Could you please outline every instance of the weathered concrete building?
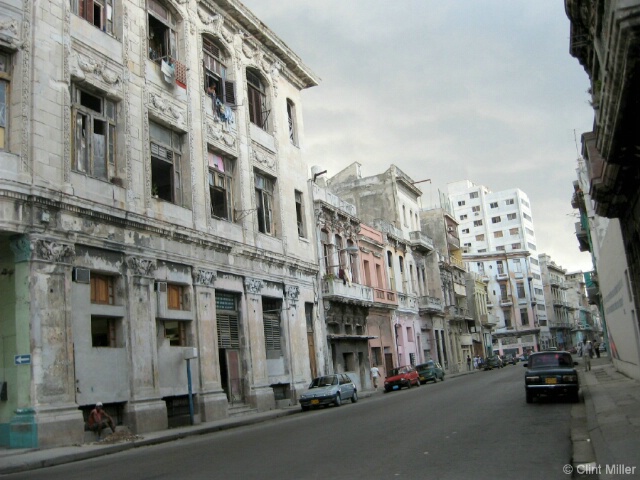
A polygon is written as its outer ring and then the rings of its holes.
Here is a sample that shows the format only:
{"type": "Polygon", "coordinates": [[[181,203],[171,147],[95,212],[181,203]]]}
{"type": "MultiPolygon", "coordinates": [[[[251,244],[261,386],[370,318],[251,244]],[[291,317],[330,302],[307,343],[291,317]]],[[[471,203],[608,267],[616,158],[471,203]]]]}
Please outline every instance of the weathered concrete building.
{"type": "Polygon", "coordinates": [[[538,257],[544,294],[546,302],[546,311],[547,323],[551,336],[551,340],[549,346],[557,347],[559,349],[568,349],[574,345],[572,338],[572,330],[575,326],[573,320],[573,312],[579,307],[569,302],[567,292],[569,285],[565,277],[567,272],[563,268],[555,263],[548,254],[540,254],[538,257]]]}
{"type": "Polygon", "coordinates": [[[186,357],[192,367],[196,422],[204,422],[228,416],[233,406],[247,405],[260,410],[274,408],[279,401],[295,401],[296,391],[305,387],[314,367],[315,353],[309,350],[307,325],[317,317],[317,263],[313,236],[314,224],[302,149],[304,145],[300,90],[317,85],[317,78],[283,42],[237,0],[127,0],[43,2],[8,0],[0,2],[0,87],[5,98],[0,125],[0,336],[0,380],[8,393],[0,404],[0,443],[11,445],[15,409],[30,409],[39,446],[81,442],[84,411],[100,400],[119,422],[138,432],[158,430],[183,421],[187,411],[186,357]]]}
{"type": "Polygon", "coordinates": [[[384,234],[386,266],[389,282],[389,289],[396,293],[398,306],[394,313],[393,320],[398,365],[414,365],[429,357],[434,344],[432,315],[433,305],[428,303],[427,298],[432,289],[426,274],[425,258],[434,251],[432,240],[421,232],[418,202],[421,192],[410,178],[395,166],[391,166],[387,171],[379,175],[363,177],[360,164],[353,163],[326,181],[328,189],[346,201],[354,205],[361,220],[384,234]]]}
{"type": "Polygon", "coordinates": [[[619,348],[614,356],[615,367],[635,378],[640,378],[640,321],[638,315],[640,308],[640,194],[637,179],[640,175],[637,126],[640,122],[640,111],[637,100],[640,94],[640,63],[638,59],[640,20],[640,0],[601,0],[597,1],[565,0],[565,8],[571,24],[570,51],[585,69],[591,81],[592,104],[594,108],[594,130],[582,135],[583,154],[589,177],[588,187],[582,190],[590,195],[595,213],[600,216],[616,220],[620,230],[613,228],[607,241],[602,244],[603,254],[597,261],[598,275],[602,297],[609,304],[603,307],[608,333],[615,332],[614,341],[625,345],[623,350],[619,348]],[[622,259],[614,253],[621,244],[626,258],[622,259]],[[605,253],[613,263],[603,264],[605,253]]]}

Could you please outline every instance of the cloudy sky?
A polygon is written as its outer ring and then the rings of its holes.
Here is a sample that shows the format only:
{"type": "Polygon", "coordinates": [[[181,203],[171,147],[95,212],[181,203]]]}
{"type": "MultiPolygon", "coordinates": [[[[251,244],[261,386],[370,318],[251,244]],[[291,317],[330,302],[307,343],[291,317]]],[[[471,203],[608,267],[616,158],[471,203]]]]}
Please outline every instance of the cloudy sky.
{"type": "Polygon", "coordinates": [[[383,172],[393,163],[417,181],[430,178],[432,183],[421,183],[424,206],[451,182],[467,179],[496,191],[518,187],[530,197],[539,253],[547,253],[567,271],[591,270],[590,254],[579,252],[574,227],[576,211],[570,205],[581,133],[591,129],[594,113],[589,105],[588,78],[578,61],[569,54],[570,27],[562,0],[449,0],[241,0],[321,78],[320,85],[302,93],[305,138],[303,146],[309,164],[327,167],[329,177],[356,160],[362,164],[365,177],[383,172]]]}

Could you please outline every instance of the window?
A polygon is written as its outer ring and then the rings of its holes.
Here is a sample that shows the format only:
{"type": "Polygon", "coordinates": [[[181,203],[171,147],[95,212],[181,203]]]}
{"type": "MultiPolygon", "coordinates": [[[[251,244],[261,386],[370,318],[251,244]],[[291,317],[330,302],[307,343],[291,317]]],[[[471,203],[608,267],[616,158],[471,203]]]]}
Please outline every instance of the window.
{"type": "Polygon", "coordinates": [[[520,243],[516,243],[512,244],[512,250],[517,250],[522,248],[522,244],[520,243]]]}
{"type": "Polygon", "coordinates": [[[530,242],[528,242],[527,245],[530,250],[534,250],[535,252],[536,248],[536,245],[530,242]]]}
{"type": "Polygon", "coordinates": [[[525,229],[526,233],[530,235],[530,236],[534,236],[534,234],[533,230],[527,227],[525,227],[525,229]]]}
{"type": "Polygon", "coordinates": [[[511,319],[511,313],[509,310],[505,310],[504,313],[505,327],[508,328],[512,328],[511,319]]]}
{"type": "Polygon", "coordinates": [[[181,135],[153,122],[150,122],[151,152],[151,160],[152,194],[160,199],[180,205],[182,204],[181,159],[181,151],[182,137],[181,135]]]}
{"type": "Polygon", "coordinates": [[[513,205],[515,203],[514,200],[515,199],[507,199],[505,202],[506,205],[513,205]]]}
{"type": "Polygon", "coordinates": [[[475,237],[477,241],[484,241],[485,239],[485,234],[477,234],[479,235],[475,235],[477,236],[475,237]]]}
{"type": "Polygon", "coordinates": [[[521,198],[521,203],[526,206],[529,207],[530,205],[526,200],[522,199],[521,198]]]}
{"type": "Polygon", "coordinates": [[[474,222],[474,226],[481,226],[483,225],[483,221],[481,220],[477,220],[475,221],[474,222]]]}
{"type": "Polygon", "coordinates": [[[113,19],[114,15],[113,8],[114,0],[71,0],[71,6],[73,13],[83,18],[101,30],[111,34],[113,33],[113,19]]]}
{"type": "Polygon", "coordinates": [[[466,220],[468,216],[465,214],[460,216],[460,220],[466,220]]]}
{"type": "Polygon", "coordinates": [[[479,212],[480,212],[480,206],[472,206],[472,212],[476,213],[479,212]]]}
{"type": "Polygon", "coordinates": [[[458,201],[458,206],[464,206],[466,202],[464,200],[462,201],[458,201]]]}
{"type": "Polygon", "coordinates": [[[465,234],[466,234],[470,233],[470,229],[468,228],[464,229],[462,229],[462,233],[465,234]]]}
{"type": "Polygon", "coordinates": [[[295,190],[294,194],[295,194],[296,217],[298,233],[299,237],[306,238],[305,226],[304,219],[304,211],[303,196],[302,192],[295,190]]]}
{"type": "Polygon", "coordinates": [[[526,309],[520,309],[521,323],[524,326],[528,326],[529,324],[528,310],[526,309]]]}
{"type": "Polygon", "coordinates": [[[162,59],[167,62],[177,59],[177,47],[176,20],[172,12],[156,0],[147,0],[148,20],[148,32],[149,58],[157,63],[161,63],[162,59]]]}
{"type": "Polygon", "coordinates": [[[536,295],[538,295],[542,296],[543,294],[543,290],[539,288],[534,288],[534,291],[536,295]]]}
{"type": "Polygon", "coordinates": [[[471,191],[470,196],[471,199],[478,198],[479,195],[478,192],[472,192],[471,191]]]}
{"type": "Polygon", "coordinates": [[[498,275],[499,274],[504,274],[504,267],[503,262],[504,261],[500,260],[496,262],[497,266],[498,275]]]}
{"type": "Polygon", "coordinates": [[[96,274],[91,271],[90,280],[90,299],[92,304],[114,305],[114,277],[112,276],[96,274]]]}
{"type": "Polygon", "coordinates": [[[464,243],[464,245],[462,246],[467,247],[471,247],[471,243],[464,243]]]}
{"type": "Polygon", "coordinates": [[[508,214],[507,215],[507,220],[515,220],[517,218],[517,214],[515,213],[510,213],[508,214]]]}
{"type": "Polygon", "coordinates": [[[491,221],[495,224],[496,223],[500,223],[501,221],[501,217],[499,216],[495,216],[497,217],[492,217],[491,221]]]}
{"type": "Polygon", "coordinates": [[[521,259],[513,259],[513,268],[514,272],[521,273],[522,271],[521,259]]]}
{"type": "Polygon", "coordinates": [[[73,137],[74,145],[73,168],[77,171],[100,179],[107,180],[115,174],[116,124],[116,103],[104,97],[74,88],[74,99],[72,108],[74,133],[73,137]]]}
{"type": "Polygon", "coordinates": [[[114,348],[119,346],[118,339],[120,319],[116,318],[108,318],[96,316],[91,316],[91,331],[92,347],[105,347],[114,348]]]}
{"type": "Polygon", "coordinates": [[[265,339],[265,346],[267,354],[267,358],[274,359],[281,357],[281,329],[280,322],[281,304],[279,299],[272,299],[263,297],[262,305],[263,317],[263,327],[265,339]]]}
{"type": "Polygon", "coordinates": [[[286,103],[287,111],[287,115],[289,138],[291,143],[296,146],[298,145],[297,130],[296,115],[296,111],[295,104],[288,98],[286,103]]]}
{"type": "Polygon", "coordinates": [[[539,261],[538,260],[534,258],[530,258],[530,260],[531,264],[538,265],[539,265],[539,261]]]}
{"type": "Polygon", "coordinates": [[[228,73],[226,65],[226,58],[222,50],[213,42],[207,38],[203,38],[203,60],[205,81],[204,88],[208,95],[212,97],[214,115],[218,115],[220,117],[226,113],[220,113],[220,106],[225,105],[236,105],[234,82],[228,79],[228,73]]]}
{"type": "Polygon", "coordinates": [[[9,103],[10,57],[7,53],[0,51],[0,149],[7,149],[8,131],[8,105],[9,103]]]}
{"type": "Polygon", "coordinates": [[[233,180],[234,164],[233,160],[228,159],[209,151],[208,154],[209,178],[209,187],[211,207],[211,216],[218,218],[233,221],[233,180]]]}
{"type": "Polygon", "coordinates": [[[175,284],[167,284],[167,308],[173,310],[189,310],[186,292],[184,286],[175,284]]]}
{"type": "Polygon", "coordinates": [[[247,69],[246,72],[247,79],[248,99],[250,122],[254,124],[258,127],[264,130],[268,130],[268,119],[270,112],[267,107],[265,86],[259,76],[251,70],[247,69]]]}
{"type": "Polygon", "coordinates": [[[500,229],[499,231],[495,231],[493,235],[494,235],[494,238],[501,238],[503,237],[503,233],[500,229]]]}
{"type": "Polygon", "coordinates": [[[406,327],[406,331],[408,342],[414,342],[413,332],[413,328],[411,327],[406,327]]]}
{"type": "Polygon", "coordinates": [[[170,346],[188,346],[187,335],[187,321],[162,321],[163,326],[164,330],[164,337],[169,340],[170,346]]]}
{"type": "Polygon", "coordinates": [[[486,248],[484,249],[478,249],[478,253],[484,253],[488,250],[486,248]]]}
{"type": "Polygon", "coordinates": [[[495,209],[493,208],[498,208],[498,202],[491,202],[490,204],[490,208],[495,209]]]}
{"type": "Polygon", "coordinates": [[[496,249],[498,251],[505,251],[505,246],[501,245],[502,246],[497,246],[496,249]]]}
{"type": "Polygon", "coordinates": [[[484,274],[485,273],[484,264],[483,262],[476,262],[478,271],[480,274],[484,274]]]}
{"type": "Polygon", "coordinates": [[[525,292],[525,288],[523,283],[522,282],[518,282],[516,286],[517,292],[517,296],[519,299],[526,298],[525,292]]]}
{"type": "Polygon", "coordinates": [[[532,218],[527,214],[523,212],[523,218],[525,218],[527,220],[532,221],[532,218]]]}
{"type": "Polygon", "coordinates": [[[255,173],[255,183],[256,205],[258,220],[258,228],[260,232],[265,234],[274,235],[273,214],[273,204],[274,182],[273,180],[259,173],[255,173]]]}

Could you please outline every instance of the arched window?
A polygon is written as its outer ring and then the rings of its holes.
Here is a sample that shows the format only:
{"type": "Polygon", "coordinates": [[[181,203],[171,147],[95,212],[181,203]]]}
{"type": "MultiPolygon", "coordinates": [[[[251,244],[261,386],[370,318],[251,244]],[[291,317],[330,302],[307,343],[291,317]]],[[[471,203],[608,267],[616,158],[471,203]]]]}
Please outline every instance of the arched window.
{"type": "Polygon", "coordinates": [[[250,121],[258,127],[264,130],[269,131],[269,126],[268,122],[270,111],[267,105],[266,89],[265,85],[258,74],[248,68],[246,71],[247,79],[248,100],[250,121]]]}

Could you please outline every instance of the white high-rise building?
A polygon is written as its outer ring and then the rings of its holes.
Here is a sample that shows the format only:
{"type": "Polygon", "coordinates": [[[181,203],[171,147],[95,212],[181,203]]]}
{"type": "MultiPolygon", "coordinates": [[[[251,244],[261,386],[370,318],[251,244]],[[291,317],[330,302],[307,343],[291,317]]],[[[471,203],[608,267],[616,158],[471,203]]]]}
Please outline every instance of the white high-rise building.
{"type": "Polygon", "coordinates": [[[489,301],[494,305],[494,313],[499,320],[494,338],[494,350],[499,349],[501,354],[520,352],[549,345],[551,340],[547,323],[547,317],[530,202],[527,195],[517,188],[496,192],[467,180],[447,184],[447,190],[459,227],[459,235],[464,259],[468,265],[468,269],[483,276],[488,284],[489,301]]]}

